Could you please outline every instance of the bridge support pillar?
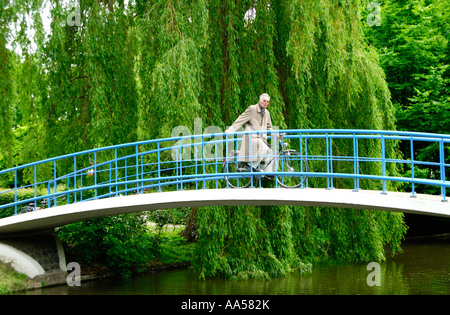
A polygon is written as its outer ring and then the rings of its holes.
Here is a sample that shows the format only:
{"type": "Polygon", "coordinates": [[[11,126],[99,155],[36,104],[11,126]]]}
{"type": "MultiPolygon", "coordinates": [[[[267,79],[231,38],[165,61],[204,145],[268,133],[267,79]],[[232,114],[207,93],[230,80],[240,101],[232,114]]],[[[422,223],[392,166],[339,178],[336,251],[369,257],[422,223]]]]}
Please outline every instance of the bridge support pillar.
{"type": "Polygon", "coordinates": [[[26,275],[35,281],[43,282],[47,285],[56,284],[66,280],[67,274],[65,254],[60,240],[52,233],[24,236],[18,236],[3,238],[0,239],[0,260],[11,265],[15,270],[26,275]]]}

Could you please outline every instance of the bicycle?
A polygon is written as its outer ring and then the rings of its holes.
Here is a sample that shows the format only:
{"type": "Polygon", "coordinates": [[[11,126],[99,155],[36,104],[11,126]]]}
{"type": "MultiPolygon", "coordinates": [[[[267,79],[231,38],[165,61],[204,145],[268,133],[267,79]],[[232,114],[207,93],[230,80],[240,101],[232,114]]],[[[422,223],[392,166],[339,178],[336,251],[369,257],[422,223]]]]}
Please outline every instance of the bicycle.
{"type": "MultiPolygon", "coordinates": [[[[225,179],[230,187],[235,188],[244,188],[249,187],[252,181],[251,176],[255,180],[259,180],[265,176],[258,175],[259,169],[253,168],[253,174],[248,174],[250,167],[247,162],[239,162],[239,152],[235,150],[231,150],[227,158],[224,160],[222,165],[224,173],[247,173],[242,175],[225,175],[225,179]]],[[[283,143],[283,137],[285,134],[283,133],[279,141],[278,164],[278,169],[282,172],[294,173],[309,172],[309,167],[307,159],[294,149],[287,149],[288,143],[283,143]]],[[[306,181],[307,177],[306,175],[300,175],[286,174],[284,177],[282,174],[276,176],[277,181],[280,186],[286,188],[296,188],[301,186],[306,181]]]]}

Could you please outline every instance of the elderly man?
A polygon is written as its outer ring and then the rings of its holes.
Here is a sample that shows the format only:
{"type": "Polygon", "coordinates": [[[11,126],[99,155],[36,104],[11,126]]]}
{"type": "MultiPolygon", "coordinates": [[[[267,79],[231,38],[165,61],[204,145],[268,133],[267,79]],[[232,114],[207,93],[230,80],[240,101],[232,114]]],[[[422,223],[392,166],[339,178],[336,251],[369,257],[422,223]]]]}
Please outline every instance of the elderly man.
{"type": "Polygon", "coordinates": [[[270,114],[267,108],[270,101],[270,96],[265,93],[260,96],[259,101],[256,105],[252,105],[247,108],[225,132],[228,133],[235,132],[243,126],[245,125],[244,131],[262,131],[258,134],[245,135],[239,152],[239,161],[249,163],[244,167],[248,170],[250,170],[250,157],[252,163],[251,165],[255,171],[262,161],[266,165],[261,169],[266,172],[275,172],[274,154],[273,151],[269,146],[267,140],[267,131],[273,130],[270,114]],[[250,141],[251,143],[251,151],[250,148],[250,141]]]}

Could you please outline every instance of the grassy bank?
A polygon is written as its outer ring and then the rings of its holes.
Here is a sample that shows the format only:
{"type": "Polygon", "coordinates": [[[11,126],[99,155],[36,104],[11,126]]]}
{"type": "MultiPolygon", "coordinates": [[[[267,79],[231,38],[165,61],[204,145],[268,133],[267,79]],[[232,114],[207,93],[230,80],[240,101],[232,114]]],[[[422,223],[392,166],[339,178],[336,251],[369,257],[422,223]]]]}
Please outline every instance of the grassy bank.
{"type": "Polygon", "coordinates": [[[193,243],[188,243],[179,233],[184,230],[184,226],[166,226],[161,229],[154,225],[149,224],[148,229],[148,233],[153,236],[154,239],[159,239],[159,245],[157,249],[157,254],[158,258],[150,262],[150,266],[158,263],[170,266],[189,265],[191,262],[195,244],[193,243]]]}
{"type": "Polygon", "coordinates": [[[12,268],[10,264],[7,264],[0,262],[0,295],[11,294],[17,291],[22,291],[27,289],[30,283],[30,282],[26,275],[17,272],[12,268]]]}

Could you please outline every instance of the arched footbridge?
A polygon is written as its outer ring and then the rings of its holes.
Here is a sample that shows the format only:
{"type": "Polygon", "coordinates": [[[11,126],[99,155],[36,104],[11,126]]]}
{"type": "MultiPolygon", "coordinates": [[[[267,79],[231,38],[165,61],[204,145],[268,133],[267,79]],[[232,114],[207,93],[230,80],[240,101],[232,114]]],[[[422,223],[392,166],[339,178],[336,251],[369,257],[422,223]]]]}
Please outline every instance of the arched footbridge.
{"type": "Polygon", "coordinates": [[[0,235],[48,230],[63,225],[93,218],[132,212],[183,207],[197,207],[217,205],[289,205],[353,208],[403,212],[446,217],[450,217],[450,206],[445,192],[449,188],[450,146],[450,135],[391,131],[355,130],[288,130],[272,131],[265,135],[255,132],[222,133],[191,135],[186,132],[177,137],[124,144],[89,150],[44,160],[0,171],[0,184],[10,187],[0,191],[0,235]],[[264,170],[264,163],[254,168],[248,167],[247,161],[273,161],[275,172],[264,170]],[[272,152],[260,155],[260,136],[267,136],[272,152]],[[247,150],[240,150],[244,137],[249,144],[247,150]],[[401,157],[399,147],[405,153],[401,157]]]}

